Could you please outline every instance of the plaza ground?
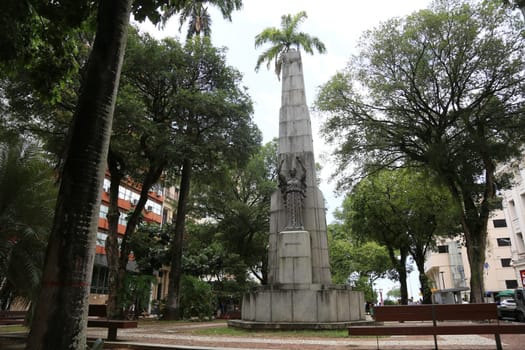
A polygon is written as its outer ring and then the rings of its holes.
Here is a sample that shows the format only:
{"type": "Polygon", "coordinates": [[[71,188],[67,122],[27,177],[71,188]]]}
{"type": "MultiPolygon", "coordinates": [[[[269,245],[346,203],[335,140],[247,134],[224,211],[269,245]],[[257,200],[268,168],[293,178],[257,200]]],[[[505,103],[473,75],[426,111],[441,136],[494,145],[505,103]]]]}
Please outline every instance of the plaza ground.
{"type": "MultiPolygon", "coordinates": [[[[292,335],[287,332],[243,332],[239,335],[229,335],[213,334],[213,329],[227,326],[225,322],[190,323],[158,322],[141,321],[137,329],[119,329],[117,342],[105,342],[104,349],[147,349],[224,350],[228,349],[239,350],[266,350],[275,349],[300,350],[321,350],[377,349],[379,344],[379,349],[416,350],[434,349],[434,341],[432,336],[409,336],[381,337],[377,339],[373,337],[320,337],[310,332],[306,335],[292,335]],[[211,330],[206,334],[202,334],[203,329],[211,330]]],[[[494,335],[463,335],[459,336],[437,336],[439,349],[448,350],[473,350],[496,349],[494,335]]],[[[525,334],[517,335],[501,335],[504,350],[523,350],[525,342],[525,334]]],[[[0,349],[23,349],[23,344],[20,338],[5,335],[0,326],[0,349]]],[[[100,328],[88,328],[88,335],[90,339],[103,338],[107,335],[107,330],[100,328]]]]}

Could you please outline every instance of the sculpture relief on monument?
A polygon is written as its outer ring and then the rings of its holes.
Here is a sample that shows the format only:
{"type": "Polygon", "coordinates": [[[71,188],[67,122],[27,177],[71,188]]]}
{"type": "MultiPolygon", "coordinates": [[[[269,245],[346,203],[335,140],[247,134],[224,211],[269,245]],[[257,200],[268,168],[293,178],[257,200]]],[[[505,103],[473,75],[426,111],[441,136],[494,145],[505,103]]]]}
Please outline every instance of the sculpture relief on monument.
{"type": "Polygon", "coordinates": [[[297,175],[297,171],[295,167],[290,170],[288,176],[282,172],[282,166],[285,160],[282,160],[278,168],[279,187],[283,196],[284,205],[286,209],[287,223],[286,230],[300,229],[304,229],[303,222],[303,201],[306,194],[306,170],[299,157],[296,157],[296,161],[301,167],[301,175],[297,175]]]}
{"type": "Polygon", "coordinates": [[[268,283],[245,295],[243,299],[241,320],[230,320],[228,324],[233,327],[250,328],[314,328],[346,328],[350,322],[365,319],[364,297],[362,292],[352,290],[348,285],[332,285],[330,270],[324,198],[317,184],[310,117],[306,101],[300,51],[290,50],[284,54],[282,61],[282,102],[279,119],[278,160],[278,189],[272,194],[271,203],[268,257],[268,283]]]}

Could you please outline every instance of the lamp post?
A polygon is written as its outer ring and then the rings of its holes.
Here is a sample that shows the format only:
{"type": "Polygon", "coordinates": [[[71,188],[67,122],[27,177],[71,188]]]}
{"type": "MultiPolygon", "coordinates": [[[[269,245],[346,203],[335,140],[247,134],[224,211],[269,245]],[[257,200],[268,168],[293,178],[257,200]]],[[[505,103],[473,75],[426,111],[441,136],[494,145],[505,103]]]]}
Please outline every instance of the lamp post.
{"type": "Polygon", "coordinates": [[[379,289],[380,300],[380,304],[382,307],[383,303],[383,296],[382,294],[383,290],[381,289],[379,289]]]}
{"type": "Polygon", "coordinates": [[[442,289],[445,289],[444,272],[445,271],[440,271],[442,282],[442,289]]]}

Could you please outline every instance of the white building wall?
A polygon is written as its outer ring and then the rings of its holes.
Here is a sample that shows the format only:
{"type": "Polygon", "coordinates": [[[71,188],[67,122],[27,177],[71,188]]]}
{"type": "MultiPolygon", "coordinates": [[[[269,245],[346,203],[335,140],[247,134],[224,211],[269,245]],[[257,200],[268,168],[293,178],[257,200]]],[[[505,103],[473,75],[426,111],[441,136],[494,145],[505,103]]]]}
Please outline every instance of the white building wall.
{"type": "MultiPolygon", "coordinates": [[[[493,212],[489,220],[487,230],[488,232],[484,274],[484,288],[491,296],[495,292],[504,290],[509,288],[513,283],[517,283],[517,279],[513,266],[509,263],[512,256],[512,244],[510,226],[503,210],[498,210],[493,212]]],[[[470,269],[466,249],[463,245],[461,236],[453,239],[445,239],[441,240],[437,243],[441,252],[437,251],[430,254],[425,265],[425,272],[433,282],[433,291],[438,292],[443,290],[458,289],[462,289],[470,287],[470,269]]],[[[468,299],[468,291],[461,294],[468,299]]]]}
{"type": "Polygon", "coordinates": [[[504,171],[512,174],[511,184],[511,188],[501,191],[503,199],[503,207],[509,227],[511,244],[512,262],[514,273],[520,287],[525,287],[525,242],[524,238],[525,234],[525,152],[521,158],[501,167],[500,171],[504,171]]]}

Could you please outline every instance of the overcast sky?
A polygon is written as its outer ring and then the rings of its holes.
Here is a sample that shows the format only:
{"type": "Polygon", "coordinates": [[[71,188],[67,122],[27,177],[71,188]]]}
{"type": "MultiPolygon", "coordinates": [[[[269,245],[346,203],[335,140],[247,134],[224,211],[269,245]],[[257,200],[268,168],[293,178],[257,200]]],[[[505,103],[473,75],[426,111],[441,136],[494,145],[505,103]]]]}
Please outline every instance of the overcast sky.
{"type": "MultiPolygon", "coordinates": [[[[212,18],[212,41],[215,46],[228,48],[227,63],[239,70],[244,76],[243,81],[254,103],[254,120],[263,133],[264,143],[278,136],[278,123],[280,103],[281,85],[273,71],[273,64],[269,71],[264,64],[257,74],[254,69],[258,57],[267,46],[255,50],[254,37],[267,27],[280,27],[280,17],[285,14],[294,15],[300,11],[306,11],[308,18],[300,25],[299,30],[318,37],[326,46],[326,54],[313,56],[303,53],[302,58],[307,102],[311,108],[319,87],[326,82],[339,70],[343,69],[351,55],[357,54],[355,46],[359,38],[365,30],[374,28],[382,21],[395,17],[403,16],[428,6],[431,0],[381,0],[369,1],[347,0],[243,0],[243,10],[232,13],[232,22],[225,21],[217,11],[211,10],[212,18]]],[[[326,156],[331,151],[317,135],[323,117],[311,113],[316,160],[323,168],[322,173],[317,175],[321,178],[321,189],[327,201],[327,223],[333,222],[333,214],[343,199],[334,195],[334,183],[327,182],[333,171],[326,156]]],[[[179,33],[179,25],[178,18],[174,17],[160,33],[152,25],[141,25],[141,27],[159,38],[165,36],[185,38],[186,32],[179,33]]]]}

